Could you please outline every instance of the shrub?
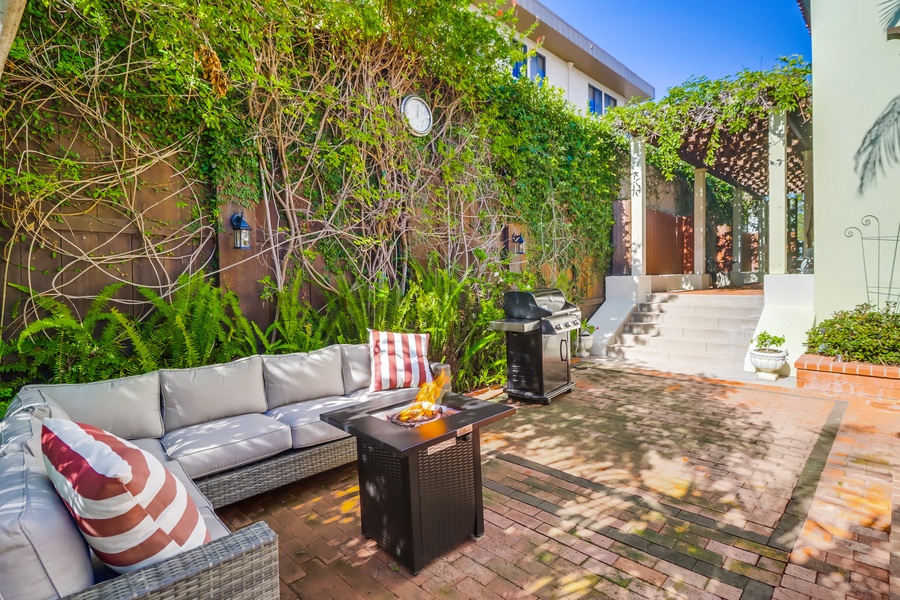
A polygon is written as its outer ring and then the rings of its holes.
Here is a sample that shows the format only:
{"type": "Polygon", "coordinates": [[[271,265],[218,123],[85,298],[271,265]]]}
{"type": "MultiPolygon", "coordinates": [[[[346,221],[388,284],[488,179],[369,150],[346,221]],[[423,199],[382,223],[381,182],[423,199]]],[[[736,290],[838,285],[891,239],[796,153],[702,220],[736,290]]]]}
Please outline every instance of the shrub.
{"type": "Polygon", "coordinates": [[[760,333],[753,339],[757,350],[775,350],[785,343],[785,337],[774,335],[765,330],[760,332],[760,333]]]}
{"type": "Polygon", "coordinates": [[[807,332],[807,351],[813,353],[840,358],[845,361],[856,361],[887,365],[900,365],[900,315],[896,311],[896,303],[887,303],[883,309],[878,309],[870,304],[862,304],[851,310],[838,311],[832,316],[807,332]]]}

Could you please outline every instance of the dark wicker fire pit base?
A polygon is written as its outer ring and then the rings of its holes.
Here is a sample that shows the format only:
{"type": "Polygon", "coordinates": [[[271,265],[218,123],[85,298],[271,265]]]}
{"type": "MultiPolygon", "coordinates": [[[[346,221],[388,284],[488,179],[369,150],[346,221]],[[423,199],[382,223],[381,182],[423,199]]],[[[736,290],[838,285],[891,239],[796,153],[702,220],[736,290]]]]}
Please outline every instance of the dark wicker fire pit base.
{"type": "Polygon", "coordinates": [[[427,563],[469,537],[480,537],[484,531],[480,442],[480,427],[515,413],[511,407],[451,394],[444,399],[444,404],[458,412],[415,428],[400,427],[377,414],[392,406],[381,404],[338,410],[321,415],[322,420],[356,436],[362,533],[398,559],[399,563],[417,574],[427,563]]]}
{"type": "Polygon", "coordinates": [[[362,533],[397,558],[398,562],[416,574],[430,561],[469,537],[483,535],[484,527],[481,493],[481,471],[479,445],[470,434],[467,440],[430,455],[426,449],[401,458],[358,440],[360,500],[362,533]]]}

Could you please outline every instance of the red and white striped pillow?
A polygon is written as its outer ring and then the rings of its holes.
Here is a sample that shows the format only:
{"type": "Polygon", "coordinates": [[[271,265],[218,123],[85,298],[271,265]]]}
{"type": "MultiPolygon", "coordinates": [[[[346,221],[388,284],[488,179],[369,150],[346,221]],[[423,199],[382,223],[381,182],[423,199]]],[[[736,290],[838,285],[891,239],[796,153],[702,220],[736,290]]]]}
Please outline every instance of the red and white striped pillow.
{"type": "Polygon", "coordinates": [[[369,329],[369,340],[372,378],[369,391],[379,391],[393,389],[418,387],[423,384],[432,381],[432,375],[427,357],[429,338],[429,334],[396,333],[379,331],[369,329]]]}
{"type": "Polygon", "coordinates": [[[48,474],[53,484],[72,514],[79,528],[99,559],[119,573],[125,573],[145,567],[207,542],[210,538],[201,515],[183,484],[154,457],[130,443],[93,426],[60,419],[49,418],[43,421],[41,445],[48,474]]]}

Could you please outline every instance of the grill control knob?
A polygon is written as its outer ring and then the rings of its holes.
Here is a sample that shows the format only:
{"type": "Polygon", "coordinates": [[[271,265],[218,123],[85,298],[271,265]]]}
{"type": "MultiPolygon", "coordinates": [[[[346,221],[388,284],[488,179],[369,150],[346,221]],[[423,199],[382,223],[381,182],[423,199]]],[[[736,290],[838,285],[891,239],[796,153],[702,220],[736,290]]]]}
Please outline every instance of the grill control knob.
{"type": "Polygon", "coordinates": [[[556,324],[555,329],[557,330],[559,330],[563,327],[559,324],[556,324]]]}

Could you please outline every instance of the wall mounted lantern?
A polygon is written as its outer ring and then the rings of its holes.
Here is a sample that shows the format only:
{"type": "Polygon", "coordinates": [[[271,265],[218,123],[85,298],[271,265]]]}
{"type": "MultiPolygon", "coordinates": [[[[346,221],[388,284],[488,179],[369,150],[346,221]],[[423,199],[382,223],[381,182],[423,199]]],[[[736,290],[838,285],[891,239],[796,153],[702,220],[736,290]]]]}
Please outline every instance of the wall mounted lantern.
{"type": "Polygon", "coordinates": [[[524,237],[520,234],[515,234],[511,237],[511,241],[515,244],[515,254],[525,254],[526,246],[526,242],[524,237]]]}
{"type": "Polygon", "coordinates": [[[249,224],[245,221],[243,213],[234,213],[230,220],[233,232],[233,248],[236,249],[246,250],[251,248],[250,235],[252,229],[249,224]]]}

